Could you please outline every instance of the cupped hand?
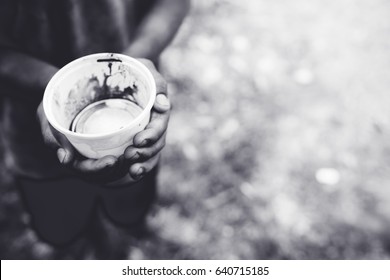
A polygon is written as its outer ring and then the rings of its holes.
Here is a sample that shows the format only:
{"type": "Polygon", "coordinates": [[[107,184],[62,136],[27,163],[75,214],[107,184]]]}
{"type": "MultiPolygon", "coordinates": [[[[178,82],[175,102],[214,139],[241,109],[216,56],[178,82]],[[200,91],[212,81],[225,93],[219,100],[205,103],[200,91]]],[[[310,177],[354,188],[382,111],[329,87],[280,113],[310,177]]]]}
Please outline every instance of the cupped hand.
{"type": "Polygon", "coordinates": [[[37,110],[37,115],[40,125],[44,143],[56,151],[59,162],[66,167],[70,173],[78,176],[89,181],[98,182],[106,182],[118,179],[119,177],[124,175],[127,171],[122,167],[121,169],[123,159],[112,156],[106,156],[99,159],[92,159],[81,156],[74,148],[65,136],[53,128],[44,114],[42,101],[37,110]]]}
{"type": "Polygon", "coordinates": [[[157,164],[159,160],[161,151],[165,145],[166,132],[168,125],[171,107],[167,94],[167,83],[161,75],[156,69],[154,65],[151,61],[144,59],[139,59],[151,72],[155,80],[157,93],[156,100],[152,109],[150,121],[144,130],[135,135],[132,146],[129,146],[125,151],[124,156],[124,160],[130,165],[128,171],[133,181],[138,181],[146,174],[152,170],[157,164]]]}

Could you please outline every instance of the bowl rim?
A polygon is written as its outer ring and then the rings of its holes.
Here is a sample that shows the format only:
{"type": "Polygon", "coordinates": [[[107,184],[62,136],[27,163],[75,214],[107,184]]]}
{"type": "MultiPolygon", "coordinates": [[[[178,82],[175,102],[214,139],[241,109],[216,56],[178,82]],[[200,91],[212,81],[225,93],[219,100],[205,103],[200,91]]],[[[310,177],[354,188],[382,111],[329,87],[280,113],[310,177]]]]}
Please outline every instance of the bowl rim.
{"type": "Polygon", "coordinates": [[[89,139],[106,138],[120,134],[135,126],[134,124],[140,123],[145,116],[149,114],[154,104],[157,95],[156,88],[156,82],[150,70],[143,64],[135,58],[123,54],[115,53],[96,53],[80,57],[70,62],[57,71],[50,80],[45,89],[43,97],[43,109],[46,117],[50,125],[51,125],[58,131],[66,136],[70,136],[81,139],[89,139]],[[131,63],[136,65],[151,83],[151,96],[142,112],[127,125],[119,130],[106,133],[94,134],[85,134],[74,132],[68,129],[63,128],[55,119],[49,106],[49,102],[51,99],[52,94],[49,93],[53,91],[53,87],[57,85],[62,78],[63,75],[72,70],[70,69],[86,60],[96,60],[98,59],[117,59],[121,60],[121,63],[127,64],[131,63]]]}

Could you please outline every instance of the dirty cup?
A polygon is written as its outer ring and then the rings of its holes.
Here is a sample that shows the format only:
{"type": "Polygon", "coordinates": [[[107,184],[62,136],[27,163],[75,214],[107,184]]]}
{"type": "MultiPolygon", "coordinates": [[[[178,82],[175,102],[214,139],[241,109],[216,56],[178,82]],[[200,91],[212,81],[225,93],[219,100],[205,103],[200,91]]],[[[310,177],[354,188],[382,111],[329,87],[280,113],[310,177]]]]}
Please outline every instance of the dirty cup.
{"type": "Polygon", "coordinates": [[[134,135],[143,130],[150,120],[150,115],[156,96],[156,88],[154,79],[150,71],[140,62],[135,59],[125,55],[112,53],[99,53],[82,57],[71,62],[63,67],[52,77],[45,90],[43,98],[43,106],[44,112],[49,122],[55,130],[64,135],[79,153],[88,158],[100,158],[107,155],[120,156],[128,146],[132,144],[134,135]]]}

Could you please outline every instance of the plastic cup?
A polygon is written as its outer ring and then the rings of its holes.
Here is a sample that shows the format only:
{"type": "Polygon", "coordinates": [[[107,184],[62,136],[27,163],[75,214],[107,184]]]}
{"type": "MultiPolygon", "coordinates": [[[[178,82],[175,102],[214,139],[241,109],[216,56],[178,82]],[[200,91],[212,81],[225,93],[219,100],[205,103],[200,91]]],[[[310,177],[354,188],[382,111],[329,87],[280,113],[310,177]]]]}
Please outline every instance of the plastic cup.
{"type": "Polygon", "coordinates": [[[107,155],[121,156],[128,145],[132,144],[134,135],[143,130],[150,120],[150,113],[156,97],[156,90],[155,81],[150,71],[141,63],[135,59],[121,54],[109,53],[99,53],[82,57],[71,62],[63,67],[52,77],[45,90],[43,98],[43,109],[48,120],[55,130],[64,135],[79,153],[88,158],[100,158],[107,155]],[[111,111],[117,108],[129,111],[132,117],[117,129],[104,130],[104,126],[114,128],[117,122],[110,123],[110,118],[104,119],[104,114],[94,120],[101,121],[101,129],[94,133],[87,133],[71,130],[78,125],[73,122],[85,119],[90,112],[84,113],[88,108],[93,107],[95,111],[103,105],[111,111]],[[94,106],[95,102],[100,106],[94,106]]]}

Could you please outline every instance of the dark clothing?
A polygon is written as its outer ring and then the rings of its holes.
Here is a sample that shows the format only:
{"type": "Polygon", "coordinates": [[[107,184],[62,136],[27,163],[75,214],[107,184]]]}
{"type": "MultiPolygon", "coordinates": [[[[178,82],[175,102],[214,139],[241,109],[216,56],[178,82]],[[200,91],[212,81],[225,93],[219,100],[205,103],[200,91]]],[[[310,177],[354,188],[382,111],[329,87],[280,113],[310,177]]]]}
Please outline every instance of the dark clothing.
{"type": "Polygon", "coordinates": [[[67,245],[85,231],[89,223],[94,219],[90,219],[97,207],[102,207],[105,213],[111,221],[120,226],[130,228],[134,225],[141,224],[150,206],[154,199],[156,190],[156,170],[153,170],[150,175],[138,183],[131,186],[126,186],[110,189],[85,182],[75,178],[70,178],[59,180],[33,180],[19,179],[18,181],[20,190],[27,209],[30,213],[32,218],[31,224],[39,236],[44,240],[54,245],[67,245]]]}

